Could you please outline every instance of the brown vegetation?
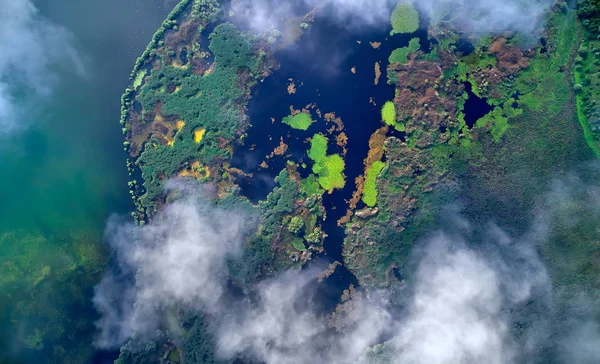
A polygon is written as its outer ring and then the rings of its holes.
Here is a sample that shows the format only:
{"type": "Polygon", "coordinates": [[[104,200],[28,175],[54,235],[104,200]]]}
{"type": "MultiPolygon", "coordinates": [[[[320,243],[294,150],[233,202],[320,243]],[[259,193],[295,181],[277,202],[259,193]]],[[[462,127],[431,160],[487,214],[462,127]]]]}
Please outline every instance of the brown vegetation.
{"type": "Polygon", "coordinates": [[[359,176],[355,179],[355,191],[353,192],[351,200],[348,202],[349,206],[345,215],[340,218],[337,222],[338,226],[342,226],[349,222],[363,193],[365,177],[367,169],[373,164],[373,162],[381,160],[384,154],[383,149],[389,129],[388,125],[380,128],[372,134],[369,140],[369,151],[367,156],[364,161],[365,168],[363,175],[359,176]]]}
{"type": "Polygon", "coordinates": [[[374,66],[375,75],[374,84],[374,85],[378,85],[379,84],[379,80],[381,76],[381,67],[380,62],[376,62],[374,66]]]}

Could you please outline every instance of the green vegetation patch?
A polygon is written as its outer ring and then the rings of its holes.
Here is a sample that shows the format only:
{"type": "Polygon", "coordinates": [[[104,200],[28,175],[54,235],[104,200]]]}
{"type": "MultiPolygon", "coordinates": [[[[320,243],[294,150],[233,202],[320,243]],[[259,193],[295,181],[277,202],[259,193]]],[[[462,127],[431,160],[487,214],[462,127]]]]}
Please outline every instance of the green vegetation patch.
{"type": "Polygon", "coordinates": [[[510,106],[505,106],[515,104],[515,100],[511,98],[506,102],[504,107],[497,106],[490,112],[481,118],[476,123],[476,127],[489,127],[494,141],[498,142],[503,135],[508,130],[509,126],[508,119],[523,114],[523,109],[510,106]]]}
{"type": "Polygon", "coordinates": [[[301,181],[302,191],[306,194],[307,198],[308,196],[312,196],[317,194],[320,192],[318,180],[314,174],[310,174],[309,176],[301,181]]]}
{"type": "Polygon", "coordinates": [[[284,123],[295,129],[302,130],[306,130],[309,128],[313,121],[309,113],[301,112],[299,114],[286,116],[282,121],[284,123]]]}
{"type": "Polygon", "coordinates": [[[303,241],[303,239],[299,238],[294,238],[291,243],[294,248],[299,251],[302,251],[306,250],[306,247],[303,241]]]}
{"type": "Polygon", "coordinates": [[[313,172],[319,176],[318,181],[323,189],[330,191],[336,188],[342,189],[345,185],[345,179],[343,173],[345,167],[345,163],[342,157],[337,154],[327,156],[318,163],[313,166],[313,172]]]}
{"type": "Polygon", "coordinates": [[[372,207],[376,206],[378,192],[377,191],[377,177],[381,172],[385,166],[385,163],[380,161],[375,161],[368,169],[366,175],[362,200],[367,206],[372,207]]]}
{"type": "Polygon", "coordinates": [[[152,70],[145,83],[141,88],[137,99],[142,106],[142,119],[151,120],[161,113],[164,118],[179,119],[184,122],[182,129],[178,131],[171,143],[165,143],[153,138],[147,143],[137,162],[141,169],[146,193],[140,200],[147,213],[151,211],[157,198],[162,194],[162,182],[165,176],[172,177],[190,161],[196,160],[203,166],[211,165],[216,159],[229,157],[227,149],[219,147],[219,138],[233,140],[237,132],[243,125],[239,116],[240,110],[246,102],[244,96],[246,92],[240,85],[239,71],[245,69],[253,76],[258,74],[259,59],[253,52],[254,39],[249,35],[238,30],[233,24],[225,23],[216,27],[209,37],[210,41],[209,48],[215,56],[215,66],[213,71],[205,75],[196,75],[190,67],[184,68],[172,66],[169,58],[163,55],[161,59],[162,68],[152,70]],[[196,143],[193,138],[194,133],[199,127],[208,131],[201,144],[196,143]],[[179,91],[169,93],[166,89],[175,85],[179,91]]]}
{"type": "Polygon", "coordinates": [[[392,25],[392,31],[389,33],[392,35],[400,33],[413,33],[418,29],[419,25],[419,15],[417,11],[412,4],[406,3],[399,3],[392,12],[390,20],[392,25]]]}
{"type": "Polygon", "coordinates": [[[147,70],[144,68],[137,72],[134,80],[133,81],[133,88],[136,89],[141,85],[143,81],[145,76],[146,76],[147,70]]]}
{"type": "Polygon", "coordinates": [[[316,134],[312,137],[311,141],[311,147],[308,153],[309,158],[318,163],[321,159],[325,158],[327,152],[327,148],[328,140],[326,137],[321,134],[316,134]]]}
{"type": "Polygon", "coordinates": [[[343,174],[345,167],[345,163],[342,157],[337,154],[331,155],[327,155],[327,147],[328,139],[321,134],[315,134],[311,140],[311,147],[307,154],[314,162],[312,170],[318,177],[318,181],[322,188],[328,191],[330,191],[336,188],[343,188],[345,185],[345,178],[343,174]]]}
{"type": "Polygon", "coordinates": [[[381,112],[382,120],[388,125],[395,126],[396,124],[396,111],[394,103],[391,101],[387,101],[382,108],[381,112]]]}
{"type": "Polygon", "coordinates": [[[598,105],[600,98],[600,53],[600,3],[593,0],[581,0],[578,5],[578,16],[581,21],[584,36],[583,41],[579,48],[574,67],[575,83],[574,88],[576,95],[578,118],[582,127],[586,141],[594,153],[596,157],[600,157],[600,109],[598,105]]]}
{"type": "Polygon", "coordinates": [[[390,64],[395,63],[405,64],[408,60],[407,56],[411,53],[416,51],[420,49],[420,43],[418,38],[412,38],[409,42],[409,46],[399,48],[393,51],[390,56],[388,60],[390,64]]]}

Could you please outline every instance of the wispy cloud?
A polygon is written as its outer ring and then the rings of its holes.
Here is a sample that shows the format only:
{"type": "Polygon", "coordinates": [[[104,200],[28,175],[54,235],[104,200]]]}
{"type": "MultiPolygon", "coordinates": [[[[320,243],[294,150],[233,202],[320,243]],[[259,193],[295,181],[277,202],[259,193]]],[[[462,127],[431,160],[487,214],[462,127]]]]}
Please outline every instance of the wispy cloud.
{"type": "Polygon", "coordinates": [[[169,205],[148,226],[136,227],[129,223],[123,224],[117,216],[109,221],[106,235],[118,258],[118,269],[106,275],[97,287],[94,302],[103,317],[98,323],[101,334],[96,343],[102,347],[115,347],[131,336],[151,338],[163,322],[163,309],[171,307],[175,304],[182,304],[198,311],[212,313],[219,309],[218,302],[222,293],[227,271],[225,266],[226,260],[235,257],[239,254],[247,217],[235,211],[226,211],[213,206],[196,196],[177,201],[169,205]]]}
{"type": "MultiPolygon", "coordinates": [[[[541,298],[549,288],[548,276],[535,251],[538,239],[545,239],[543,234],[529,234],[516,240],[498,227],[490,224],[487,240],[471,248],[468,233],[439,233],[421,244],[413,259],[418,263],[409,289],[400,293],[408,296],[404,310],[390,307],[387,300],[392,292],[373,292],[369,298],[354,299],[343,330],[335,331],[322,312],[317,310],[312,302],[316,274],[314,270],[289,271],[261,283],[253,289],[252,295],[236,302],[222,302],[227,270],[225,261],[236,258],[242,238],[252,228],[244,214],[219,209],[201,202],[196,198],[187,198],[169,205],[150,225],[136,228],[112,221],[107,235],[119,258],[121,275],[109,274],[97,288],[95,302],[103,316],[98,325],[101,331],[97,344],[103,347],[116,347],[130,337],[151,338],[161,326],[166,326],[165,313],[169,307],[179,304],[210,315],[217,345],[216,354],[227,360],[241,356],[267,363],[299,363],[329,362],[333,363],[378,362],[364,351],[387,336],[386,349],[390,363],[477,363],[482,361],[501,364],[511,362],[521,354],[510,334],[512,322],[508,310],[522,308],[529,300],[541,298]]],[[[456,221],[468,231],[468,224],[457,216],[456,221]]]]}
{"type": "Polygon", "coordinates": [[[0,8],[0,136],[8,132],[24,127],[25,110],[30,110],[32,106],[50,96],[58,80],[58,73],[61,68],[82,72],[82,64],[73,44],[72,35],[65,29],[40,16],[38,11],[30,0],[13,0],[4,2],[0,8]]]}
{"type": "MultiPolygon", "coordinates": [[[[429,19],[436,24],[449,14],[458,28],[469,35],[478,35],[488,33],[501,33],[507,31],[521,31],[527,35],[538,28],[545,12],[553,2],[552,0],[509,0],[505,1],[483,0],[406,0],[412,3],[429,19]]],[[[302,4],[304,9],[319,6],[321,12],[325,14],[332,20],[350,27],[380,26],[389,24],[390,16],[393,9],[399,1],[387,0],[303,0],[293,1],[250,0],[235,2],[234,9],[245,16],[242,17],[252,29],[262,31],[274,28],[283,29],[283,20],[295,13],[295,6],[302,4]]]]}

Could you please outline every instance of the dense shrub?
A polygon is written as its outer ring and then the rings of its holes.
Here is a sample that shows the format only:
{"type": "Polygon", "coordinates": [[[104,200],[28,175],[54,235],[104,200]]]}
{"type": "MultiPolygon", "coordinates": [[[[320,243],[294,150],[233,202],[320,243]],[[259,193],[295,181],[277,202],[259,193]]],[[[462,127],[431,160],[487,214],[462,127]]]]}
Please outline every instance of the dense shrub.
{"type": "Polygon", "coordinates": [[[400,33],[412,33],[416,31],[419,27],[419,14],[412,4],[406,3],[399,3],[395,8],[392,13],[390,18],[393,30],[389,33],[392,35],[400,33]]]}
{"type": "Polygon", "coordinates": [[[420,49],[420,43],[418,38],[412,38],[409,42],[409,46],[399,48],[393,51],[390,56],[388,60],[390,64],[395,63],[405,64],[408,61],[407,56],[411,53],[416,51],[420,49]]]}

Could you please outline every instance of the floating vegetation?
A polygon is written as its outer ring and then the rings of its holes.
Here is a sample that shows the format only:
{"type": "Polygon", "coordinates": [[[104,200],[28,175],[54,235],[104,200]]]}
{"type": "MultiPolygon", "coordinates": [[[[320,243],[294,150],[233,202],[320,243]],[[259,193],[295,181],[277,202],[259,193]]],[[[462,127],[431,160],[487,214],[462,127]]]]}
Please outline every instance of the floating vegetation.
{"type": "Polygon", "coordinates": [[[282,119],[282,123],[286,124],[295,129],[302,130],[307,130],[313,122],[310,114],[306,112],[301,112],[294,115],[290,115],[282,119]]]}
{"type": "Polygon", "coordinates": [[[405,64],[408,60],[408,55],[413,52],[415,52],[420,49],[420,43],[418,38],[412,38],[409,42],[408,46],[399,48],[393,51],[390,55],[388,60],[390,64],[395,63],[405,64]]]}
{"type": "Polygon", "coordinates": [[[321,134],[316,134],[312,137],[311,141],[311,147],[308,152],[308,155],[313,161],[317,162],[326,156],[327,150],[328,139],[321,134]]]}
{"type": "Polygon", "coordinates": [[[396,111],[394,103],[391,101],[387,101],[382,108],[381,112],[382,120],[388,125],[395,126],[396,124],[396,111]]]}
{"type": "Polygon", "coordinates": [[[345,178],[343,174],[345,163],[342,157],[339,154],[327,155],[327,149],[328,139],[321,134],[315,134],[311,140],[311,147],[307,154],[314,162],[312,172],[318,175],[318,181],[322,188],[328,191],[338,188],[340,189],[345,186],[345,178]]]}
{"type": "Polygon", "coordinates": [[[392,31],[389,33],[392,35],[400,33],[412,33],[419,29],[419,15],[417,11],[412,4],[406,3],[399,3],[395,8],[392,13],[390,18],[392,26],[392,31]]]}
{"type": "Polygon", "coordinates": [[[385,166],[385,163],[380,161],[375,161],[367,170],[363,193],[362,201],[369,207],[373,207],[376,205],[378,192],[377,191],[377,178],[385,166]]]}

